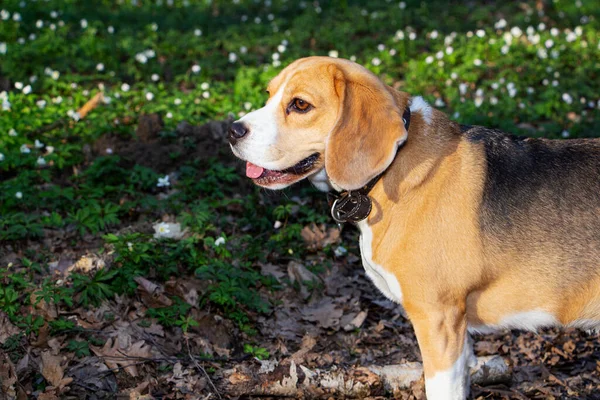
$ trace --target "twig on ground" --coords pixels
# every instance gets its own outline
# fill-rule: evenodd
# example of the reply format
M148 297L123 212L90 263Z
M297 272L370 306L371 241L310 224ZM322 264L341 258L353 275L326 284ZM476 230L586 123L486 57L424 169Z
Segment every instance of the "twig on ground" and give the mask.
M186 345L190 359L192 360L196 368L202 372L206 377L211 387L216 394L219 399L222 399L220 393L215 386L212 381L210 377L203 367L195 360L194 356L192 356L191 351L187 337L185 339Z

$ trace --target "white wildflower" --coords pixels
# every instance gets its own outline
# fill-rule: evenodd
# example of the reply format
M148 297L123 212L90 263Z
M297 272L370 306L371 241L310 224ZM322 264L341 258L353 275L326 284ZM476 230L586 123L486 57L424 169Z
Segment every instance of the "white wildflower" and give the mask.
M408 38L409 36L409 40L413 41L415 40L417 36L415 32L410 32Z
M99 71L103 71L104 69L104 64L102 63L98 63L96 66L96 70Z
M557 28L553 27L550 31L551 35L555 37L559 35L559 30Z
M282 227L280 226L283 226L283 223L281 221L277 220L276 220L273 226L274 229L278 229Z
M178 105L182 104L182 100L179 98L175 98L174 100L174 104L177 105Z
M465 95L467 91L468 87L468 84L466 83L460 83L459 86L459 91L461 95Z
M499 19L501 20L497 21L495 25L494 24L495 29L502 29L506 27L507 25L507 21L504 19Z
M14 137L18 136L18 134L14 128L11 128L8 133L10 135L8 136Z
M476 31L476 35L480 38L483 38L485 35L485 31L481 29L480 29Z
M233 52L230 52L228 56L228 59L230 63L235 63L237 60L237 54ZM275 54L277 54L276 52Z
M201 71L201 67L199 65L195 64L191 67L192 72L196 74L200 72Z
M546 59L548 55L546 50L542 48L539 48L537 52L538 57L542 59Z
M210 88L210 84L207 82L203 82L200 86L201 89L204 90L208 90Z
M154 237L157 238L169 237L171 232L171 224L164 222L162 222L158 224L153 226L155 233Z
M15 197L18 199L22 199L23 195L22 192L19 191L15 193Z
M566 36L566 41L568 42L572 42L576 40L577 39L577 35L574 32L570 31L569 31Z
M208 99L210 96L210 92L206 91L205 90L202 94L202 97L206 99Z
M497 97L493 96L490 99L490 104L495 105L499 102L498 101Z
M334 58L338 58L339 54L337 50L331 50L328 52L328 56Z
M5 157L4 154L0 153L0 162L4 161Z
M547 39L545 42L545 47L549 49L550 48L554 45L554 41L551 39Z
M434 104L435 104L436 107L445 107L446 104L445 103L442 98L437 98Z
M563 130L561 134L562 137L564 138L568 138L570 135L569 131L565 130Z
M154 94L151 92L146 92L145 97L148 101L152 101L154 98Z
M86 19L82 19L80 22L81 27L82 29L86 29L88 27L88 23Z
M0 42L0 54L4 55L5 54L7 53L7 44L4 42Z
M245 102L244 104L244 108L246 111L250 111L252 107L252 103L248 102Z
M378 66L381 65L381 60L378 58L376 57L372 59L371 62L374 66Z
M40 166L45 166L47 164L46 160L42 157L41 156L37 158L37 164Z
M31 151L29 147L25 144L23 144L20 148L20 152L24 154L29 154Z
M439 35L438 31L437 30L433 30L430 34L430 38L433 39L437 39Z
M425 64L430 64L434 61L434 57L430 55L431 56L426 57L425 61L427 63Z
M194 35L199 37L200 36L202 35L202 30L200 29L195 29L194 31Z
M128 92L130 89L130 85L126 83L123 83L121 86L121 90L124 92Z
M39 149L44 147L44 143L41 142L37 139L36 138L34 145L34 147Z
M334 255L337 257L341 257L347 254L347 249L342 246L339 246L334 249Z
M146 55L142 53L137 53L135 57L136 61L137 61L142 64L146 64L148 60L147 56Z
M152 74L151 76L151 80L155 82L159 81L160 78L158 74Z
M107 28L107 32L110 34L114 34L115 30L113 26L108 26Z
M215 247L217 247L221 245L225 244L225 238L221 236L222 237L217 238L214 243Z
M377 47L378 51L382 52L383 51L385 50L385 45L383 44L378 44Z
M452 48L454 47L448 46L445 50L446 54L450 55L452 54L454 49Z
M402 1L400 2L399 3L399 8L401 9L405 9L406 7L406 2Z
M241 54L246 54L248 50L249 49L245 46L241 46L239 50Z
M568 104L572 104L573 98L572 100L572 96L568 93L563 93L562 96L563 101Z
M519 38L522 34L522 30L518 27L516 26L511 28L510 32L515 38Z
M166 117L167 118L171 119L172 117L173 119L173 115L172 112L167 112Z
M46 154L52 154L54 151L55 150L53 146L46 146Z
M479 59L475 59L473 62L475 66L480 66L482 65L482 61Z
M156 186L159 187L166 187L170 186L169 175L165 175L165 176L161 178L161 177L158 178L158 182Z

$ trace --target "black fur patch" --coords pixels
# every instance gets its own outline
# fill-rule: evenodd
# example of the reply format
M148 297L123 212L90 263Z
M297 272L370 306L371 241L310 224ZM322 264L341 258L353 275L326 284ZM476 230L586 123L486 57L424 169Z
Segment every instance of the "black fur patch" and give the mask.
M552 249L561 250L552 254L563 254L565 258L556 261L567 265L582 264L600 267L600 140L584 139L558 140L518 137L487 128L475 126L463 133L471 142L483 144L487 164L486 179L480 213L480 223L483 234L492 237L498 242L524 253L540 253ZM596 256L595 260L585 259Z

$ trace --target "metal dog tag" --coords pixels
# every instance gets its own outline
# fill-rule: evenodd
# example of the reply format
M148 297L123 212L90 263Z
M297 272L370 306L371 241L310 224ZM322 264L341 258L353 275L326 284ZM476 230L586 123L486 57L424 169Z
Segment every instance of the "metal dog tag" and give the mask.
M333 219L339 224L347 222L351 222L355 223L367 218L372 208L372 201L368 196L356 191L344 192L340 197L335 200L331 208L331 214Z

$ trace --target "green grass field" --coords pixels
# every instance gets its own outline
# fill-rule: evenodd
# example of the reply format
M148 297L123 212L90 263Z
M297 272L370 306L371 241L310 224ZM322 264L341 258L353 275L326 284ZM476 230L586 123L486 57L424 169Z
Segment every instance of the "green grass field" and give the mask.
M241 339L237 352L268 358L268 347L256 337L258 320L268 317L281 300L273 293L292 285L261 274L258 265L318 257L309 269L321 273L346 250L335 245L309 251L301 237L302 229L312 223L331 225L323 197L307 185L300 185L282 196L265 193L246 182L222 137L212 136L214 127L203 137L185 132L212 121L232 120L264 104L266 83L291 61L311 54L350 58L379 74L389 85L423 97L461 123L486 125L519 134L557 138L600 136L600 8L597 1L477 2L407 1L337 1L239 0L229 1L159 0L145 1L3 0L0 4L0 313L17 330L3 336L0 328L1 348L16 364L41 336L61 337L62 351L77 359L90 356L90 346L104 346L107 338L89 331L73 316L139 296L139 276L165 286L175 278L202 281L192 302L175 289L165 292L169 302L147 303L136 315L141 324L156 324L179 335L198 329L197 307L229 320ZM28 391L42 391L53 384L42 372L33 372L21 381ZM86 254L103 260L105 267L70 268ZM183 238L172 239L169 232L178 222L185 231ZM101 92L103 97L90 111L81 109ZM342 244L356 255L356 244L351 240ZM115 310L103 312L99 318L115 319ZM156 375L172 367L159 364Z

